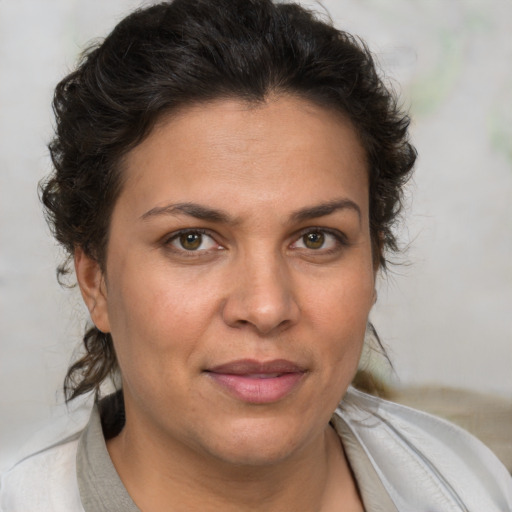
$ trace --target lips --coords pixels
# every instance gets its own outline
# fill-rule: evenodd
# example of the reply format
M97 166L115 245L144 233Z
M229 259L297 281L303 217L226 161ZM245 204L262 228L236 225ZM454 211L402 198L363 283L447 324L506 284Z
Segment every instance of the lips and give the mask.
M282 400L292 393L301 382L307 370L297 364L283 359L264 362L253 360L239 360L209 368L206 372L213 382L217 386L237 400L253 404L269 404Z

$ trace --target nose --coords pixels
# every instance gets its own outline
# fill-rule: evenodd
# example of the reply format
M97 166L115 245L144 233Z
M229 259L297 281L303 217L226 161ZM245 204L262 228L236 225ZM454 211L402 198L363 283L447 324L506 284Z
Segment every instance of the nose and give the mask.
M294 292L293 280L284 262L279 256L254 255L250 257L245 257L237 264L237 268L230 277L232 286L228 287L230 291L224 304L222 313L225 323L232 327L249 327L253 329L260 335L268 335L283 331L296 323L300 315L300 308Z

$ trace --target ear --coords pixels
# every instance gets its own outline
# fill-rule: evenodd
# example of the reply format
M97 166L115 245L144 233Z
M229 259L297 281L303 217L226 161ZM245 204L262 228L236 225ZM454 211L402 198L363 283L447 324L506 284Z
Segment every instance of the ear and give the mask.
M81 248L76 248L74 254L74 262L76 275L83 299L89 311L91 319L97 328L104 333L110 332L107 303L107 290L104 275L98 262L84 253Z

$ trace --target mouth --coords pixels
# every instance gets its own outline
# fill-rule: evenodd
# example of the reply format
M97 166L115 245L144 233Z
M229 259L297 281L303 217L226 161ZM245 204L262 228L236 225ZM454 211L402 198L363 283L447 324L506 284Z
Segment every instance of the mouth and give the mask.
M234 361L204 370L215 385L234 398L240 401L253 404L269 404L282 400L291 394L301 383L307 370L296 363L282 359L264 362L246 359Z

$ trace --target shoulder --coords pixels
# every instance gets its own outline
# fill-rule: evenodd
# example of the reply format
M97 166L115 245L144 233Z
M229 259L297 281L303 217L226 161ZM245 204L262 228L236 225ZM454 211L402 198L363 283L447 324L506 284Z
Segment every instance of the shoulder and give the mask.
M395 496L397 503L430 505L433 510L481 510L501 512L512 511L512 478L505 468L492 452L472 435L447 421L413 409L370 396L350 388L335 415L346 424L368 456L391 496ZM439 504L446 504L445 508L439 508Z
M78 434L71 437L27 457L20 461L2 476L0 486L0 511L7 512L83 512L79 494L76 472L76 456L78 441Z

